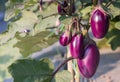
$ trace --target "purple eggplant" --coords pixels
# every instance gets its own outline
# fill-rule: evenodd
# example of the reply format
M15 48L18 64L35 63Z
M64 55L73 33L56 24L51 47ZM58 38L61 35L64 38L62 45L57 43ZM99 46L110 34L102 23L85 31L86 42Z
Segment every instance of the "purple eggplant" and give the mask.
M92 44L88 44L85 49L84 53L84 57L81 59L79 59L77 60L79 69L82 76L86 78L91 78L95 73L99 63L100 56L99 51L96 45Z
M62 10L61 6L58 4L58 13L61 14Z
M72 37L72 41L70 43L70 52L73 58L80 58L80 60L83 56L83 50L84 52L83 45L83 35L81 34L76 34Z
M109 17L108 16L101 7L96 7L96 8L93 12L91 16L91 26L92 32L95 37L99 39L104 37L108 31L109 25Z
M69 44L71 40L72 35L70 34L72 33L70 33L67 31L65 32L61 35L59 39L59 43L63 46L65 46Z

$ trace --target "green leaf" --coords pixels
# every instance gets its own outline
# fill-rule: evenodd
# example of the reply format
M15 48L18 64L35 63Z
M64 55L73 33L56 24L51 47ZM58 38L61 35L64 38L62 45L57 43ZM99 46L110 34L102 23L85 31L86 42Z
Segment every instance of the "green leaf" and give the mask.
M9 78L11 78L11 76L8 72L7 67L13 62L17 59L21 57L21 55L18 48L14 48L13 45L17 43L17 39L15 38L14 38L10 40L6 43L1 45L0 48L0 81L3 82L4 82L4 79Z
M115 7L120 8L120 0L116 0L111 3L115 6Z
M98 0L92 0L94 6L96 6L98 2Z
M109 9L109 14L110 12L113 16L113 18L114 18L119 15L120 15L120 8L116 7L112 4L108 7Z
M103 39L97 42L97 45L99 49L103 48L110 47L110 44L108 43L108 39L104 38Z
M57 73L52 81L53 82L70 82L72 79L72 74L68 71L65 70Z
M54 16L50 17L49 17L39 21L35 26L34 29L35 33L39 33L39 32L47 30L45 29L49 27L54 27L55 25L55 23L58 17Z
M65 25L70 24L70 22L72 18L72 17L65 16L61 16L59 19L63 25L64 23Z
M78 15L79 14L75 14L72 16L64 16L66 15L59 17L59 21L60 20L62 24L66 25L71 24L72 20L73 17L77 17Z
M110 47L114 50L117 49L120 45L120 30L116 29L113 29L107 33L106 38L108 39L108 43L112 46Z
M44 17L48 16L52 14L56 14L58 12L57 9L57 4L54 4L50 5L46 8L48 9L46 9L42 12L40 12L40 16L41 15Z
M8 67L8 69L14 79L14 82L44 82L49 79L50 80L52 72L53 72L54 66L52 62L47 58L43 58L45 59L42 59L38 61L39 60L24 59L18 60Z
M4 4L6 4L5 7L6 5L5 15L5 19L4 17L5 21L9 21L10 19L14 19L13 18L18 16L21 11L22 6L25 6L21 4L23 2L19 0L15 0L11 1L13 0L9 1L11 0L8 1ZM16 4L17 4L17 5L16 6Z
M33 6L33 7L37 4L37 0L9 0L4 4L6 4L5 7L6 5L6 9L5 13L6 11L5 16L5 21L7 21L11 19L13 19L18 16L19 16L19 12L20 13L23 11L28 10L29 7Z
M9 0L13 3L21 3L25 0Z
M31 30L31 34L32 34L34 26L34 23L35 25L38 20L37 16L32 12L30 11L23 11L22 14L22 18L21 18L18 20L11 23L10 22L8 28L6 32L0 35L0 44L5 43L9 40L15 36L16 32L20 32L21 33L22 32L23 33L25 29L27 29Z
M92 0L81 0L81 2L85 4L92 3Z
M120 29L120 21L116 23L115 24L115 29L116 27L119 31Z
M55 23L57 19L58 21L59 16L57 14L57 5L55 4L53 4L51 5L41 12L39 12L37 13L40 18L40 19L37 23L34 28L36 29L34 30L37 34L38 33L42 31L45 31L47 27L55 27ZM42 18L43 18L43 19L42 20Z
M82 17L85 19L89 19L91 11L92 11L92 6L90 6L83 8L81 11Z
M48 35L52 33L48 31L44 31L42 32L41 32L35 35L36 36L31 36L27 35L26 37L21 37L18 35L16 35L17 39L19 39L19 42L16 44L14 46L19 48L21 53L24 57L28 56L34 52L38 51L51 45L58 40L58 36L52 36L48 38L46 37L50 36Z
M3 79L3 77L4 79L6 75L6 71L2 70L0 70L0 82L4 82Z
M106 47L110 47L114 50L120 46L119 42L119 38L120 32L119 30L115 28L115 25L116 21L115 23L116 20L112 21L110 21L109 30L105 37L106 38L104 38L101 40L97 42L98 47L101 48ZM114 19L115 19L115 18L114 17Z
M82 7L82 2L80 0L76 0L75 3L75 8L76 8L75 12L78 12Z

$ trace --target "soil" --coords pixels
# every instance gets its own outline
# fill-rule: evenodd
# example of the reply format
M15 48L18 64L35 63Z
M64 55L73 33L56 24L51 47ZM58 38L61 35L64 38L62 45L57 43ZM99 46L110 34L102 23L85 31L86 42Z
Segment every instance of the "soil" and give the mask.
M116 49L118 50L112 51L113 50L106 48L108 49L105 48L101 50L100 49L101 56L99 65L97 71L93 77L92 80L93 78L93 82L120 82L120 48Z

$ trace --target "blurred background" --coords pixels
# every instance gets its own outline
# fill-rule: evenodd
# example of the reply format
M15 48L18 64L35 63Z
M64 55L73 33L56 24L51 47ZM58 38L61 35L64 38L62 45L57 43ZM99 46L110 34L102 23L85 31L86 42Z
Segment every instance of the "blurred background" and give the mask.
M25 58L31 58L38 59L46 57L48 57L51 59L55 66L56 67L66 58L67 48L60 45L58 41L58 37L52 38L45 42L43 41L39 41L45 37L49 37L51 34L52 33L45 30L45 29L49 27L55 27L56 25L56 21L58 21L59 15L57 16L53 16L49 18L45 19L41 21L41 13L43 16L47 16L51 14L51 12L54 13L57 11L56 8L56 4L52 5L47 9L45 5L46 11L44 12L40 12L39 9L39 4L37 1L36 3L31 1L32 2L27 3L27 0L24 1L24 4L23 1L24 0L16 0L18 1L12 0L0 0L0 82L13 82L13 80L11 76L8 72L7 67L16 60L18 59ZM90 37L96 41L99 43L97 43L100 49L100 62L97 71L93 77L88 81L93 82L119 82L120 70L120 49L119 44L114 42L116 42L115 40L113 43L114 44L118 44L118 45L115 45L115 47L111 49L111 45L106 41L107 39L105 38L101 40L95 39L94 39L92 34L90 30ZM55 32L57 35L57 29L53 29L52 32ZM117 42L119 42L120 42L120 40L119 38ZM65 66L64 66L63 69L67 67ZM24 5L25 7L27 9L24 9Z

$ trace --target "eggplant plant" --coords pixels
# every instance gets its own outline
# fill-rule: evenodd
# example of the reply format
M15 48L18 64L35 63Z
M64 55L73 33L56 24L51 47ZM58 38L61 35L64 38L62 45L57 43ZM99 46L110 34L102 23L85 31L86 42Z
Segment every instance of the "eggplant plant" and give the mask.
M100 54L98 49L96 45L91 43L89 43L85 46L84 51L84 57L81 59L79 59L77 60L79 69L82 76L86 78L91 78L95 73L97 69L99 62L100 58Z
M109 17L107 13L106 14L105 9L104 11L101 5L97 5L93 11L92 13L90 23L91 21L91 27L93 35L97 38L101 38L105 37L106 33L108 32L109 26Z
M120 5L119 7L120 2L116 0L10 0L6 1L5 3L6 9L4 21L8 21L8 28L5 32L0 34L0 44L4 47L0 47L1 55L10 54L12 55L11 59L15 54L19 53L20 57L21 57L22 54L22 58L18 59L20 58L15 57L16 58L14 62L13 61L8 64L7 65L9 73L13 79L14 82L73 82L77 82L76 77L79 79L80 76L86 78L90 78L94 76L98 67L100 61L99 44L100 42L105 41L103 45L103 46L109 44L110 46L113 50L118 49L116 48L120 46L120 12ZM62 47L67 47L70 52L69 57L64 60L63 61L58 67L54 68L53 61L47 58L42 58L38 60L30 58L31 54L35 52L37 52L46 48L56 42L57 41L59 41L60 45L62 45ZM71 60L72 64L73 65L69 66L74 72L72 74L69 70L65 70L59 71L63 65L65 65ZM89 33L90 29L94 37L89 38ZM57 19L57 21L60 21L58 25L55 24ZM94 42L94 38L100 40L98 41ZM9 49L13 49L11 54L10 52ZM5 46L8 48L4 50ZM6 54L5 52L3 53L2 51L6 51ZM2 59L0 55L0 60ZM0 8L2 8L1 6L0 4ZM1 74L0 77L2 77ZM0 22L2 21L1 19ZM28 31L25 30L27 29ZM1 73L1 68L0 71Z
M72 37L72 41L70 43L70 51L73 58L80 58L80 60L83 56L83 51L84 53L83 46L83 35L81 34L76 34Z

